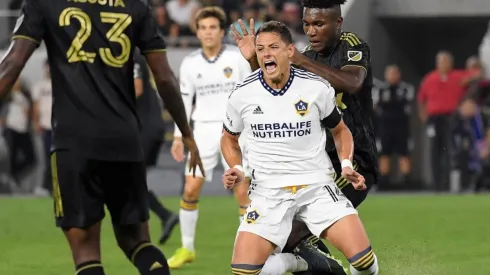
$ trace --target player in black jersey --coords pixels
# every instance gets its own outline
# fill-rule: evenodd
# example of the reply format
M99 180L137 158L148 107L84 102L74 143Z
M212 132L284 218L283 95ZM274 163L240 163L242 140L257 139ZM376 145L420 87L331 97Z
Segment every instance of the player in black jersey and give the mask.
M303 0L303 28L311 43L302 54L297 48L291 62L296 66L321 76L329 81L336 91L337 104L342 111L343 118L353 134L355 147L354 154L354 169L365 177L367 189L363 190L355 190L351 184L341 176L341 167L331 135L328 136L326 149L336 170L336 176L335 180L339 189L347 196L355 208L361 204L371 188L377 181L377 153L372 120L374 113L371 93L372 85L372 77L369 46L354 34L341 30L343 20L340 7L346 0ZM292 252L298 245L307 241L312 241L324 252L329 253L327 248L319 239L312 235L303 223L296 222L293 226L292 233L284 252ZM232 25L230 34L238 45L243 55L249 62L253 70L258 68L254 45L254 35L244 31L242 37ZM240 21L242 32L245 28L244 24ZM253 26L252 19L249 26ZM333 274L346 274L339 272Z
M147 172L156 166L158 158L163 142L165 130L164 123L162 116L163 109L160 100L157 95L155 82L145 59L140 53L135 54L134 75L135 90L137 99L137 112L142 126L141 135L143 145L144 157L147 169ZM155 193L149 189L148 194L149 208L159 217L163 228L159 243L162 244L169 238L171 233L179 221L178 215L174 214L161 203Z
M33 52L44 39L46 45L52 78L53 90L53 151L51 157L53 176L53 188L54 206L57 226L63 229L71 249L78 275L104 275L101 262L100 241L101 222L105 214L104 205L108 207L118 245L142 274L169 274L167 262L162 252L151 244L147 222L149 217L145 164L140 134L140 123L137 115L133 76L133 54L136 46L144 53L155 78L159 93L184 136L184 140L191 154L191 167L195 170L197 166L204 172L196 145L193 139L176 79L169 66L165 51L165 44L148 6L139 0L78 1L73 0L25 0L15 29L12 43L5 56L0 63L0 99L9 90Z

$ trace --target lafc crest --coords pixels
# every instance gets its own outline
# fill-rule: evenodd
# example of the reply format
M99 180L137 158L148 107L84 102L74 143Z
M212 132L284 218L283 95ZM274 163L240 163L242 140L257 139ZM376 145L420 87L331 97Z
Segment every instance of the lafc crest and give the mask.
M348 61L351 61L358 62L362 60L363 55L361 51L348 51L347 53Z
M304 116L308 113L309 104L301 99L294 105L296 110L296 111L299 115Z
M231 77L233 73L233 69L230 67L225 67L223 71L225 76L228 78L230 78Z

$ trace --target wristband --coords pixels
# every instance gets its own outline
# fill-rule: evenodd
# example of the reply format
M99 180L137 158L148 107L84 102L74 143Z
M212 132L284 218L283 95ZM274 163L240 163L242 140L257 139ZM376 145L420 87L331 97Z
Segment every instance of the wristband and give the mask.
M240 165L236 165L232 168L234 168L242 172L243 174L244 172L244 170L242 166Z
M349 159L346 159L342 160L341 164L341 168L343 169L347 167L351 168L352 169L353 169L353 165L351 161Z

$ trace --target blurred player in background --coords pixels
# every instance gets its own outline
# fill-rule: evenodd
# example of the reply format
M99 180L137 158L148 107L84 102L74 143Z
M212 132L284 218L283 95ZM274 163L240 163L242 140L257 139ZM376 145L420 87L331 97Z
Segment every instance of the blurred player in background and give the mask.
M100 240L101 222L104 218L106 205L111 215L113 228L118 245L138 270L141 275L169 275L169 270L163 253L150 242L148 221L149 215L146 179L146 167L141 143L139 119L137 115L133 75L133 57L135 46L144 53L155 78L159 93L176 123L183 133L185 143L191 153L190 167L194 169L199 166L202 172L200 156L188 124L175 76L169 66L165 51L166 46L149 7L140 0L79 1L25 0L14 33L13 40L5 56L0 63L0 98L9 91L31 55L44 39L46 46L52 79L53 97L52 125L53 131L53 151L51 155L53 182L54 211L57 224L65 234L71 249L77 275L105 275L101 261Z
M181 91L185 106L187 117L194 121L194 134L199 149L203 158L203 163L207 176L199 174L194 178L187 173L183 196L181 202L181 208L179 213L182 241L182 245L168 261L170 268L178 268L195 260L195 249L194 245L198 215L198 201L202 187L205 181L211 181L214 169L218 164L219 160L227 168L220 151L220 140L222 129L222 119L225 112L227 99L236 84L250 74L250 67L237 48L222 43L226 21L226 17L222 9L218 7L206 7L198 12L196 19L197 29L197 36L201 43L201 48L184 58L181 65L180 72ZM240 217L244 214L249 203L247 193L249 184L245 183L237 186L235 192L240 209ZM185 160L184 150L180 132L176 127L171 152L175 160L181 162ZM195 94L196 98L195 108L192 112L192 101Z
M234 90L229 99L221 144L223 153L230 168L223 174L223 183L228 189L243 179L242 154L237 139L246 128L247 147L253 178L250 194L251 204L248 210L246 221L241 224L236 238L232 261L233 274L281 274L298 271L311 271L320 274L344 273L343 267L329 265L333 260L327 258L322 261L313 260L319 250L311 245L306 245L295 251L299 257L286 253L269 256L277 248L284 249L295 218L305 223L314 235L327 239L351 261L351 275L378 274L377 260L356 210L335 184L333 176L335 172L329 156L324 149L325 143L332 142L335 146L340 159L342 175L355 190L366 189L363 176L354 171L352 162L354 147L352 134L343 121L341 112L335 103L335 91L326 80L312 73L290 67L289 59L295 52L290 31L282 22L270 21L257 30L256 43L257 58L261 69L255 72ZM330 130L333 141L327 141L326 127ZM260 108L263 114L257 115L254 111Z
M142 128L141 135L143 144L144 156L146 163L147 173L156 166L161 147L163 143L165 130L162 116L163 112L161 101L157 94L156 85L143 55L136 53L134 67L135 89L137 100L137 108L138 116L140 120ZM149 205L150 209L159 217L163 229L159 241L161 245L169 238L173 229L178 223L178 215L173 213L162 205L153 191L149 190L148 195Z
M381 186L390 185L391 160L395 154L398 159L398 170L401 174L402 178L402 185L409 185L410 163L410 156L409 145L411 137L410 132L410 118L412 110L413 101L415 97L415 90L413 86L407 83L402 81L402 73L400 69L397 65L388 65L385 70L385 82L380 86L373 90L373 101L375 106L377 123L379 132L381 146L380 150L379 167L380 177L379 181Z
M335 182L356 208L365 199L370 189L377 182L377 153L372 119L374 114L371 92L372 86L372 76L369 46L353 33L341 31L343 19L340 6L345 3L345 0L302 0L303 10L303 28L311 43L302 53L297 49L290 61L296 66L318 75L328 80L336 91L336 102L343 114L343 119L353 134L355 147L354 154L354 169L365 177L367 190L355 190L341 174L341 167L331 135L327 134L328 140L326 149L336 171ZM294 250L300 242L312 241L324 252L329 253L327 247L310 233L304 224L297 222L293 227L292 235L284 251L290 252ZM235 41L238 45L242 53L251 65L252 69L258 68L255 52L253 30L250 35L246 30L242 36L232 25ZM253 19L249 24L253 28ZM241 29L245 29L242 22Z

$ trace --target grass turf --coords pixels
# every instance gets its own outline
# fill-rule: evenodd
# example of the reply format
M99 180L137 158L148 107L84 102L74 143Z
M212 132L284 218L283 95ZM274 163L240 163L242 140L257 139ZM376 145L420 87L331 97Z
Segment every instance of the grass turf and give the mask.
M470 275L490 274L489 256L490 252L490 223L489 219L490 201L489 196L372 196L361 206L359 210L379 259L381 274L386 275ZM54 227L52 204L51 200L46 198L0 198L0 274L18 275L35 274L63 275L74 274L70 251L62 233ZM234 238L238 223L237 208L231 197L205 197L200 200L200 214L197 232L197 261L179 270L173 271L172 274L201 275L232 274L229 266ZM103 230L102 243L103 263L107 274L129 275L138 273L128 262L117 246L110 227L110 221L106 220ZM180 244L180 235L178 227L172 237L162 249L168 258ZM156 218L152 216L152 238L157 241L160 231L160 226ZM178 198L163 198L164 203L173 209L178 210Z

